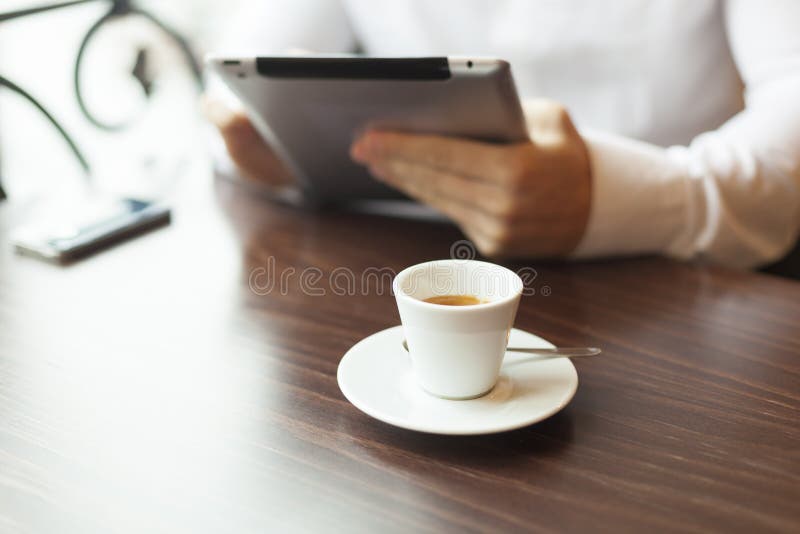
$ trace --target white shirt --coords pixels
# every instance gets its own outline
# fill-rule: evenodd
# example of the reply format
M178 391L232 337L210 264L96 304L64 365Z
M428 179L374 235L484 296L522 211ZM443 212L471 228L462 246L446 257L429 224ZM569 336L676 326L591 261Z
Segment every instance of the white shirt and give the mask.
M589 147L593 180L592 207L587 230L575 254L579 257L660 253L682 258L703 257L733 266L752 267L778 259L793 246L800 230L800 0L315 0L264 0L250 4L234 22L228 44L262 54L298 47L321 52L347 52L359 47L370 55L490 55L510 60L521 98L548 97L566 105Z

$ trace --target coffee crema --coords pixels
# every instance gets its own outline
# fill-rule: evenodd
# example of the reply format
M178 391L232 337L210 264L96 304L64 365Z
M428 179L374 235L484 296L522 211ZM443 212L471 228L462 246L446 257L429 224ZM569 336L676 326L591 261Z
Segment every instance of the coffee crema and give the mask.
M424 302L435 304L453 306L462 306L483 304L487 302L472 295L440 295L423 299Z

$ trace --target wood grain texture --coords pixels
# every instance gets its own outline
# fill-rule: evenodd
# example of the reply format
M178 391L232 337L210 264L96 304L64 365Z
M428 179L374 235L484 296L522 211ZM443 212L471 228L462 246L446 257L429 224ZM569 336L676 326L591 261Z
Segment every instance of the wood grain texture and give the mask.
M504 434L469 438L434 436L397 429L366 417L343 398L334 376L344 351L365 336L400 322L388 286L375 283L348 296L334 275L344 267L358 274L370 268L400 269L421 261L446 257L459 232L445 225L341 212L304 213L268 204L228 183L197 183L181 199L173 225L63 269L11 254L5 236L0 254L0 532L231 532L304 531L386 532L423 531L685 531L798 532L800 516L800 284L774 277L652 259L581 263L509 263L510 268L535 268L534 295L522 299L516 325L558 344L603 346L604 357L575 361L581 381L576 397L563 412L537 425ZM299 276L307 268L319 269L322 295L304 294ZM10 204L0 208L2 236L24 213ZM268 269L289 275L285 287L264 291Z

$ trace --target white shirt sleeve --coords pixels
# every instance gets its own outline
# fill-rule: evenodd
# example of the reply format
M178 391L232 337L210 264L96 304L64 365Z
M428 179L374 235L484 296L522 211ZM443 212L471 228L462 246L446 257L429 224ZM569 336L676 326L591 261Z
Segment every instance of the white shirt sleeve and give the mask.
M747 268L777 260L793 246L800 231L800 30L800 0L730 0L726 5L726 23L731 48L746 89L746 107L717 130L699 135L687 146L664 148L612 135L588 131L582 132L589 150L593 176L592 208L586 232L575 253L576 258L618 254L661 253L680 258L705 257L718 263Z

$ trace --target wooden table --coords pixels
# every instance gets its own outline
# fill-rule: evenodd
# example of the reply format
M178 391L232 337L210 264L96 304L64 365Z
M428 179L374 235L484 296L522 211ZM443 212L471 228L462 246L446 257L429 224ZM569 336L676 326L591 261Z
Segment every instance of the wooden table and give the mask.
M347 213L307 214L267 204L230 183L197 184L181 197L173 225L63 269L11 254L4 234L22 214L12 203L0 208L0 532L251 532L320 531L363 532L442 531L800 531L800 284L778 278L647 258L571 265L534 262L536 295L523 298L516 324L557 344L603 346L604 357L576 361L581 383L572 404L548 421L513 432L481 437L445 437L400 430L365 416L343 398L335 379L338 360L360 338L400 322L388 286L373 285L365 294L340 295L346 275L336 282L337 267L360 273L373 266L396 270L424 260L446 257L460 234L449 226ZM318 268L322 279L301 291L300 273ZM269 292L264 277L271 269L287 278Z

